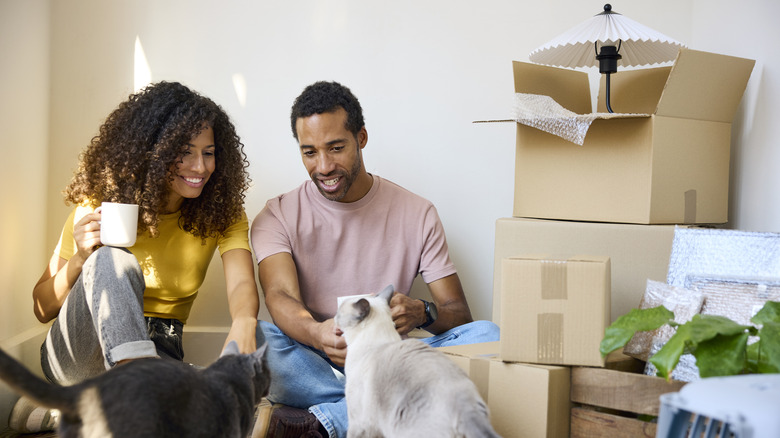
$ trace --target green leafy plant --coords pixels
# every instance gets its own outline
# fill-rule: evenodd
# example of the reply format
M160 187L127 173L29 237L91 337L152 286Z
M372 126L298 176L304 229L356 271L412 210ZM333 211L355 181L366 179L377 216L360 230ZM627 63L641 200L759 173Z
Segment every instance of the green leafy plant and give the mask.
M741 325L726 317L713 315L696 315L688 322L682 325L674 322L674 313L662 306L645 309L634 309L619 318L607 328L600 346L600 353L604 356L626 345L637 331L651 331L667 325L677 328L675 333L663 347L648 360L656 367L658 375L668 380L683 354L690 353L696 358L696 363L701 377L709 377L751 373L780 373L780 302L768 301L751 320L754 325ZM748 345L749 336L758 336L758 341Z

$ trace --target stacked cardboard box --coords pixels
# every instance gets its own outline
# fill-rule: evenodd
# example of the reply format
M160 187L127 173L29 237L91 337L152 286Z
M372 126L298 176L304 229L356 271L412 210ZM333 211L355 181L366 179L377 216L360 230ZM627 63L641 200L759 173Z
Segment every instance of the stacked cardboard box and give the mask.
M500 342L488 343L439 348L465 371L474 382L483 398L488 403L494 428L501 437L569 437L570 405L569 397L571 372L569 367L518 363L503 361L499 356Z
M605 368L553 366L505 361L499 357L500 342L488 343L439 348L461 367L474 382L482 396L488 403L494 428L502 437L570 437L570 424L572 436L615 437L655 436L652 432L653 424L624 418L610 413L617 410L657 416L659 408L658 398L661 394L678 391L684 383L665 380L640 374L643 362L616 352L607 357ZM584 434L577 433L579 429L586 430Z
M619 72L611 76L612 106L617 112L633 114L605 114L596 118L590 127L581 146L539 129L517 123L514 216L582 221L647 224L726 223L727 218L731 125L755 61L691 50L682 49L672 67L653 68ZM548 95L565 108L578 113L591 111L587 73L519 62L514 62L515 92ZM599 108L605 108L603 92L599 97Z
M569 437L571 367L604 367L598 346L608 324L640 303L647 280L665 281L675 228L727 222L731 125L754 64L752 60L682 49L673 66L620 72L612 76L612 107L623 114L595 114L581 146L530 125L517 122L514 217L497 219L494 264L493 319L502 327L501 340L488 364L474 369L489 370L487 399L497 431L504 437ZM591 103L587 73L518 62L513 62L515 93L549 96L565 108L579 114L589 114ZM604 95L600 92L598 109L605 111Z

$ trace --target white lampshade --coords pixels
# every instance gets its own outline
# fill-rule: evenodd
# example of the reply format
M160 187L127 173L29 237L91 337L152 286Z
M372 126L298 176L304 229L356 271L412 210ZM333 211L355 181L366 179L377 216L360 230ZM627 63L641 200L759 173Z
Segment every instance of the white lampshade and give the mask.
M529 55L530 61L535 63L569 68L598 66L596 43L600 46L605 45L619 46L620 64L624 66L639 66L666 62L674 60L683 44L669 37L611 10L610 4L604 6L604 11L574 27L533 51Z

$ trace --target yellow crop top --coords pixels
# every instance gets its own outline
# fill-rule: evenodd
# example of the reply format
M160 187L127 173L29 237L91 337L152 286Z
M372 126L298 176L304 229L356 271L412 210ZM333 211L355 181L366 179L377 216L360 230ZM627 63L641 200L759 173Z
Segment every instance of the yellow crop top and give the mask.
M147 233L139 234L135 245L128 248L136 257L143 271L146 287L143 298L145 316L177 319L186 324L192 305L204 280L210 262L217 247L221 255L232 249L250 249L248 241L248 219L244 212L241 219L229 227L224 236L204 240L182 230L178 224L180 212L160 216L158 238L152 238ZM59 257L68 260L76 253L76 245L73 236L73 227L83 216L93 211L90 207L77 206L70 214L63 228L58 244L54 251Z

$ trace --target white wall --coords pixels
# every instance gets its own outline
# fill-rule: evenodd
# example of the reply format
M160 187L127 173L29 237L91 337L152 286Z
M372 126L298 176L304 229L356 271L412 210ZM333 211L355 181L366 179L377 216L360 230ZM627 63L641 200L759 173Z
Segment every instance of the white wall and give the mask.
M698 49L755 59L756 64L739 112L735 118L732 134L733 147L732 152L731 204L730 215L733 228L758 231L780 232L780 200L778 193L780 182L780 126L777 122L780 111L780 59L777 55L780 51L780 29L775 22L780 14L780 1L766 0L739 3L722 0L694 0L696 13L691 24L692 36L691 44Z
M31 295L32 287L44 268L47 216L46 212L49 81L49 0L0 0L0 57L2 64L0 71L0 145L2 169L0 177L0 240L2 247L0 254L0 347L33 366L38 360L36 344L40 345L43 329L33 315ZM0 431L4 428L12 406L18 397L0 382Z
M392 2L349 0L280 2L236 0L218 2L203 0L132 1L58 0L51 3L51 113L47 195L46 254L36 253L25 261L41 270L54 244L68 209L62 204L60 192L72 174L79 151L95 133L103 117L133 90L134 39L140 38L154 80L178 80L213 98L230 112L247 147L254 182L246 205L251 218L269 198L294 187L307 178L290 131L288 108L305 85L317 80L337 80L352 88L363 104L370 141L364 153L368 170L395 181L433 201L439 209L475 318L491 318L494 221L512 213L514 142L514 126L471 124L475 120L509 116L512 94L511 60L527 61L528 52L601 10L604 2L574 0L528 1L401 0ZM685 43L692 48L753 58L759 60L735 123L732 216L735 227L780 232L780 208L773 201L780 159L773 140L780 137L778 124L772 124L780 97L776 55L780 39L771 20L780 10L773 0L757 0L744 7L724 0L661 0L653 2L612 2L614 10ZM223 325L227 314L219 271L212 269L190 324L195 325ZM246 81L246 103L242 106L234 88L234 74ZM14 164L33 174L40 169L19 158ZM40 191L29 193L32 199L45 198ZM726 31L734 22L741 31ZM18 60L23 54L20 49L11 53ZM419 283L414 294L424 295Z
M31 290L45 267L47 214L46 204L49 107L49 0L32 0L28 1L0 0L0 57L2 64L0 71L0 140L2 170L0 174L0 228L2 247L0 254L0 341L39 326L32 312Z

